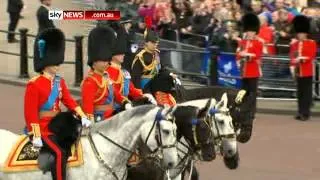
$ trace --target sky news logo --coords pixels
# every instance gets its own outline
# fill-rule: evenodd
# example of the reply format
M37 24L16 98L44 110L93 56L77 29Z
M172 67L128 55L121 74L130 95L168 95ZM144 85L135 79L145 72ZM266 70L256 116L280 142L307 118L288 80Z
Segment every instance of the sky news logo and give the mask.
M49 19L52 20L120 20L120 11L85 11L65 10L50 10L48 16Z

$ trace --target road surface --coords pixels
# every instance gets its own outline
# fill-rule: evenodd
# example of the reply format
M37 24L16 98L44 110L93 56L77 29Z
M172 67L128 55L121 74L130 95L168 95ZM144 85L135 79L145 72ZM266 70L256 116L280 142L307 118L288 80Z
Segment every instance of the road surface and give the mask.
M254 127L254 134L252 139L248 144L239 144L241 161L238 170L229 170L225 168L220 157L210 163L198 163L197 165L200 172L201 180L320 180L320 118L314 118L308 122L301 122L293 120L291 116L270 115L258 114ZM13 86L0 84L0 118L0 128L4 128L19 133L23 127L23 104L24 88Z

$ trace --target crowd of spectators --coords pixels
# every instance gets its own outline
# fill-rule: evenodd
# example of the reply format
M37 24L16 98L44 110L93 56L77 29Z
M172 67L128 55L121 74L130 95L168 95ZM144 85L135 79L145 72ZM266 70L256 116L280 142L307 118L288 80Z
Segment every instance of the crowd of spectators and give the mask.
M301 14L308 16L312 18L311 34L311 38L320 41L320 0L309 1L312 6L302 7L298 5L298 0L205 0L128 0L126 3L129 8L136 12L139 19L138 23L134 27L135 31L143 33L145 26L142 19L146 16L151 16L153 19L153 27L160 35L164 39L186 43L202 47L207 46L219 46L222 51L235 52L237 45L237 41L242 37L241 28L241 19L242 15L248 12L253 12L259 17L261 24L261 28L258 36L265 44L264 53L273 54L288 54L290 41L293 37L291 22L296 15ZM208 43L205 43L205 36L208 36ZM276 47L274 44L280 44Z

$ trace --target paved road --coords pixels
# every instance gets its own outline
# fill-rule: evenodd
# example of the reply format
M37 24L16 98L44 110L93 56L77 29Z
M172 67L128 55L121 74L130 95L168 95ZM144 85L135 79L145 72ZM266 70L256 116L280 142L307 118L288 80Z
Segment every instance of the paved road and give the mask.
M220 158L211 163L205 163L197 164L200 170L201 180L318 180L320 176L320 118L315 118L309 122L298 122L287 116L267 115L259 114L255 123L255 130L252 141L244 145L240 145L240 156L241 160L240 167L236 170L231 171L225 168ZM1 101L0 110L0 128L10 129L15 132L19 132L23 126L23 104L24 88L0 84L0 97Z

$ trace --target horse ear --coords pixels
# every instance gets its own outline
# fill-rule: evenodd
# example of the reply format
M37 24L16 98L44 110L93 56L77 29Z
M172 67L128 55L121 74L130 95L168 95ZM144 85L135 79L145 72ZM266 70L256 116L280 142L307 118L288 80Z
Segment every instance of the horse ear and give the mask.
M222 96L221 100L223 101L223 108L227 108L228 100L227 93L224 93Z
M204 118L208 113L211 107L212 99L209 99L206 104L204 108L200 109L197 116L199 119Z

